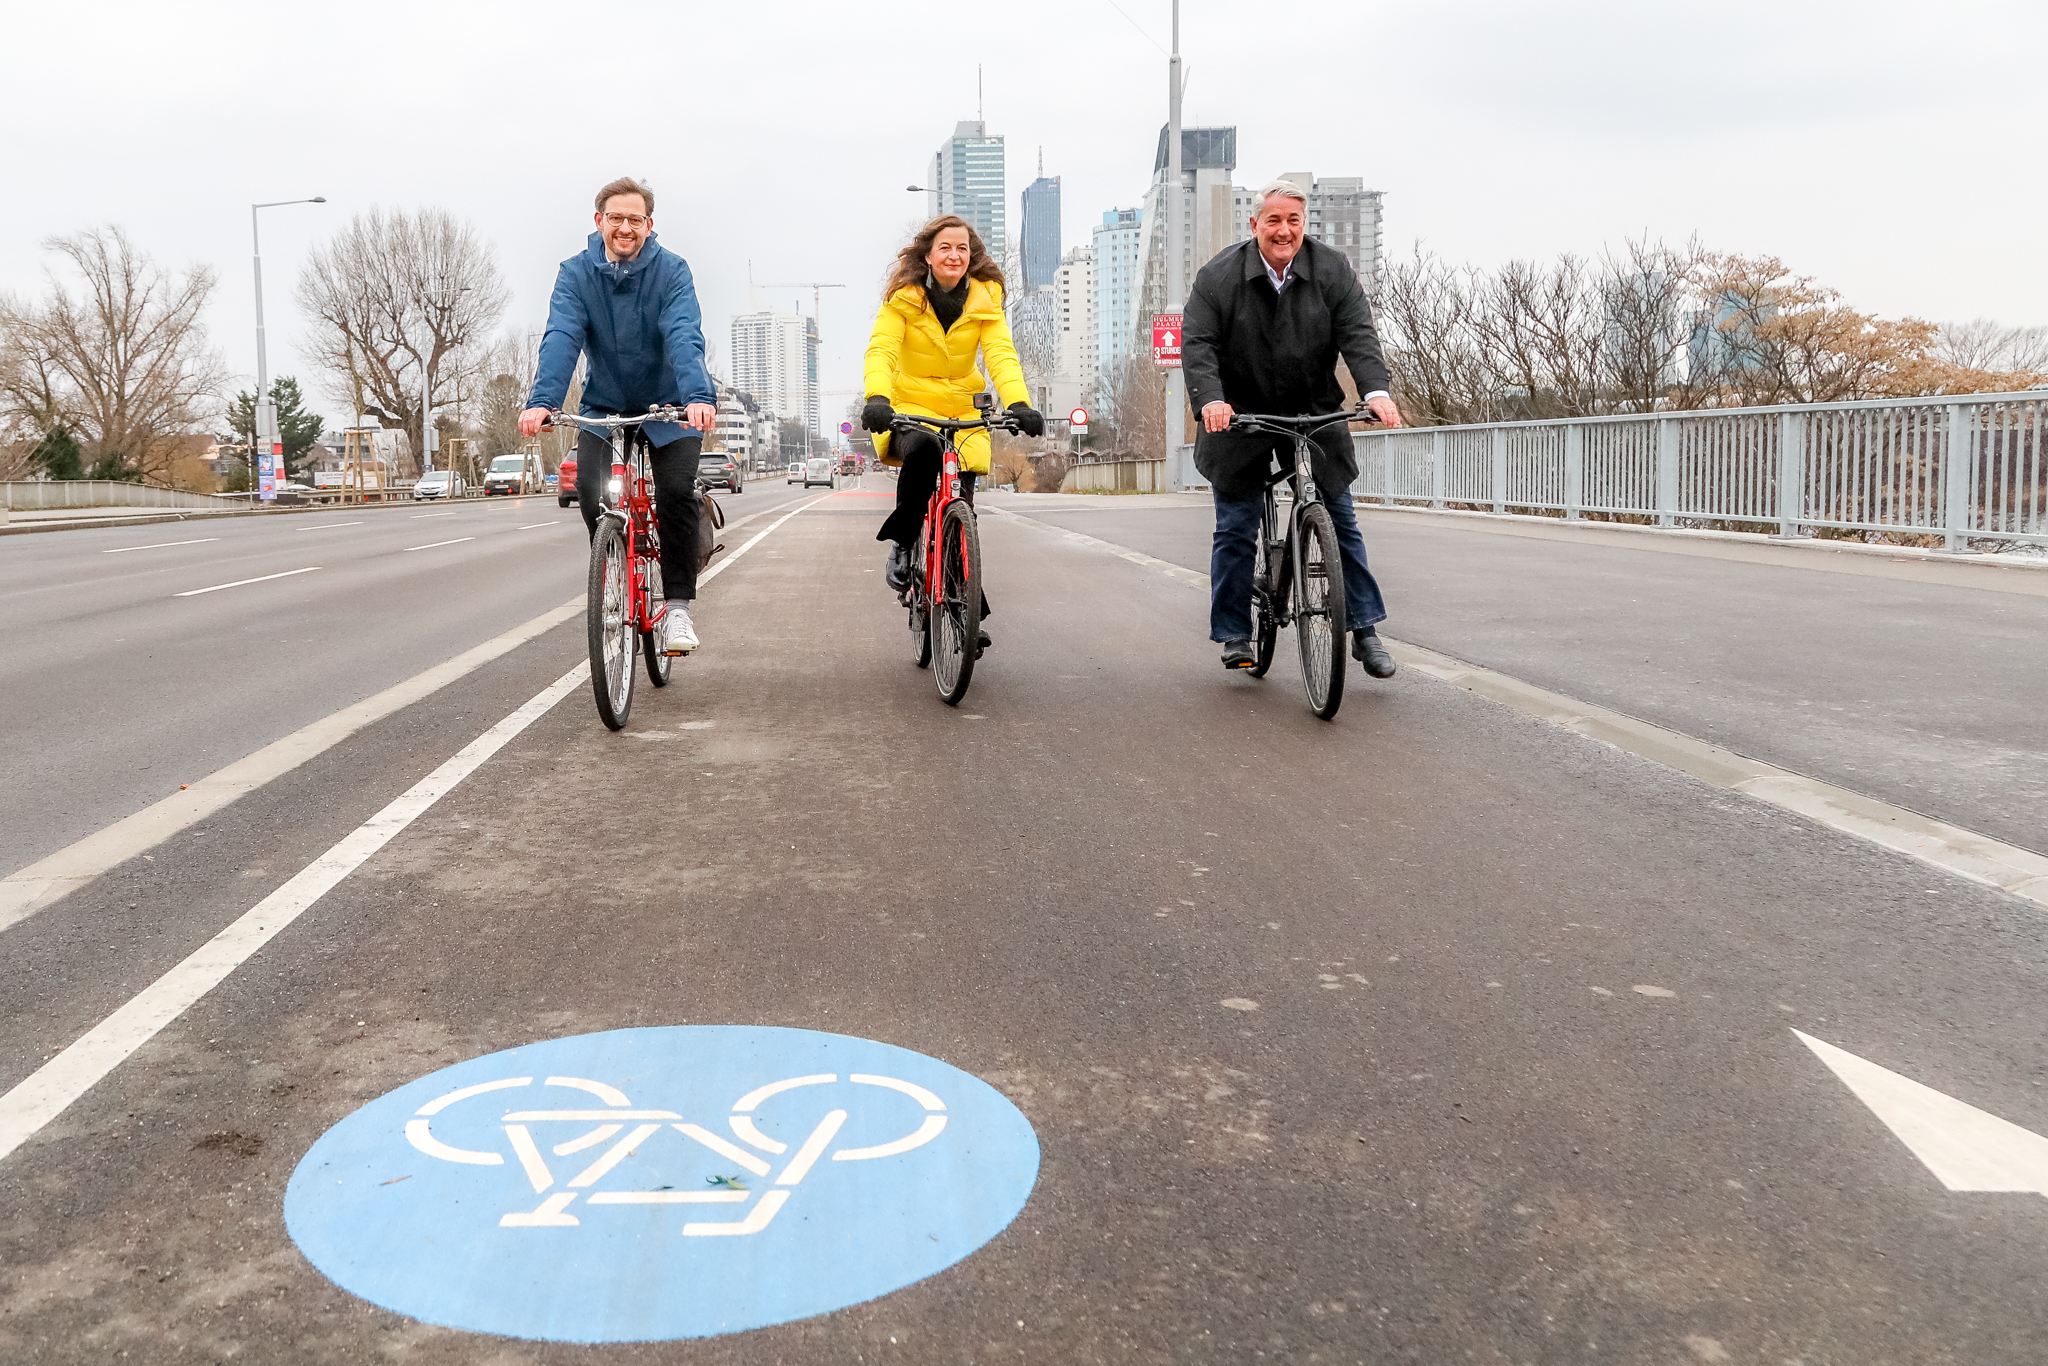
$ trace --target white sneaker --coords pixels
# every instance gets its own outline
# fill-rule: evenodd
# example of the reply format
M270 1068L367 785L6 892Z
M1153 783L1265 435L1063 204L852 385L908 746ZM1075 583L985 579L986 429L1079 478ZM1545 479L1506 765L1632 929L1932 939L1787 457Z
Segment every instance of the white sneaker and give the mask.
M671 600L667 605L662 630L663 653L672 656L684 655L699 647L700 643L694 629L687 604Z

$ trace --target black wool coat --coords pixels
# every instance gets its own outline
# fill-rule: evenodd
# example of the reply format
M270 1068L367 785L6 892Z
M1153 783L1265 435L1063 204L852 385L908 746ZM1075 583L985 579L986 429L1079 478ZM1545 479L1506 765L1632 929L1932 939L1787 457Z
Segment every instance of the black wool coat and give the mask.
M1235 244L1216 255L1197 275L1183 319L1182 357L1189 403L1197 415L1207 402L1226 401L1238 412L1295 415L1338 411L1344 395L1334 370L1341 354L1362 396L1390 385L1365 294L1347 259L1335 249L1305 237L1294 260L1287 288L1276 293L1255 240ZM1196 467L1225 497L1242 497L1261 489L1276 442L1270 436L1204 431L1197 440ZM1348 485L1358 477L1354 446L1345 427L1335 426L1319 434L1318 482ZM1290 443L1281 447L1283 465L1292 457Z

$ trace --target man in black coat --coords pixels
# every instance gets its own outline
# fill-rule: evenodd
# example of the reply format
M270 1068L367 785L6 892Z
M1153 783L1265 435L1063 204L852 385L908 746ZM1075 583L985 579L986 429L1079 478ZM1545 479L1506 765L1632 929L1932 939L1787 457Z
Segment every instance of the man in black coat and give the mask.
M1252 668L1250 605L1257 530L1268 473L1276 453L1284 469L1293 462L1291 439L1229 430L1235 411L1295 416L1339 411L1344 399L1334 368L1341 354L1367 405L1385 426L1401 425L1363 289L1343 254L1306 236L1306 194L1290 181L1275 181L1255 198L1251 222L1254 238L1221 251L1198 274L1183 317L1182 354L1189 402L1204 422L1195 464L1212 485L1216 517L1212 548L1212 639L1222 644L1225 668ZM1315 479L1337 531L1354 655L1373 677L1390 677L1396 668L1374 628L1387 615L1378 586L1370 573L1349 490L1359 471L1348 426L1334 425L1316 434Z

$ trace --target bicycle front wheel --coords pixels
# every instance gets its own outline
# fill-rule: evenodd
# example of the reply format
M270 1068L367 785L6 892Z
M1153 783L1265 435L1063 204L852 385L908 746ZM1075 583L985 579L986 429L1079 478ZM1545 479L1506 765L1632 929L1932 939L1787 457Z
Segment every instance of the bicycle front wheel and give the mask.
M976 519L971 506L961 499L946 506L940 527L939 582L933 596L930 620L934 680L944 702L956 706L967 692L978 650L982 588L981 559Z
M632 586L627 543L623 530L613 517L603 517L593 538L588 578L586 616L592 684L599 716L611 730L623 729L630 711L634 686L635 656L631 603Z
M1318 504L1306 507L1298 518L1300 567L1293 585L1294 620L1297 631L1303 681L1308 703L1319 718L1330 719L1340 707L1346 666L1345 647L1347 619L1340 558L1334 524L1326 508Z

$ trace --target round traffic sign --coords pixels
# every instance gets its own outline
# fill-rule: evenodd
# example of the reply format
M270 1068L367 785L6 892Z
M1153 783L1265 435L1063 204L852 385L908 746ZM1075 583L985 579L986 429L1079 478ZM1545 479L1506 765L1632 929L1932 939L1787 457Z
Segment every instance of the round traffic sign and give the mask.
M530 1339L592 1343L707 1337L801 1319L880 1297L956 1264L1001 1232L1020 1212L1036 1181L1040 1151L1029 1120L1002 1094L972 1075L923 1054L869 1040L799 1029L741 1026L673 1026L612 1031L541 1042L469 1060L418 1079L363 1106L322 1135L296 1167L285 1196L285 1226L309 1261L346 1291L394 1312L453 1328Z
M843 434L850 434L853 430L853 424L849 421L843 421L839 426L839 431Z
M1076 407L1070 412L1069 419L1071 425L1078 426L1086 426L1088 422L1088 414L1086 409L1082 407Z

